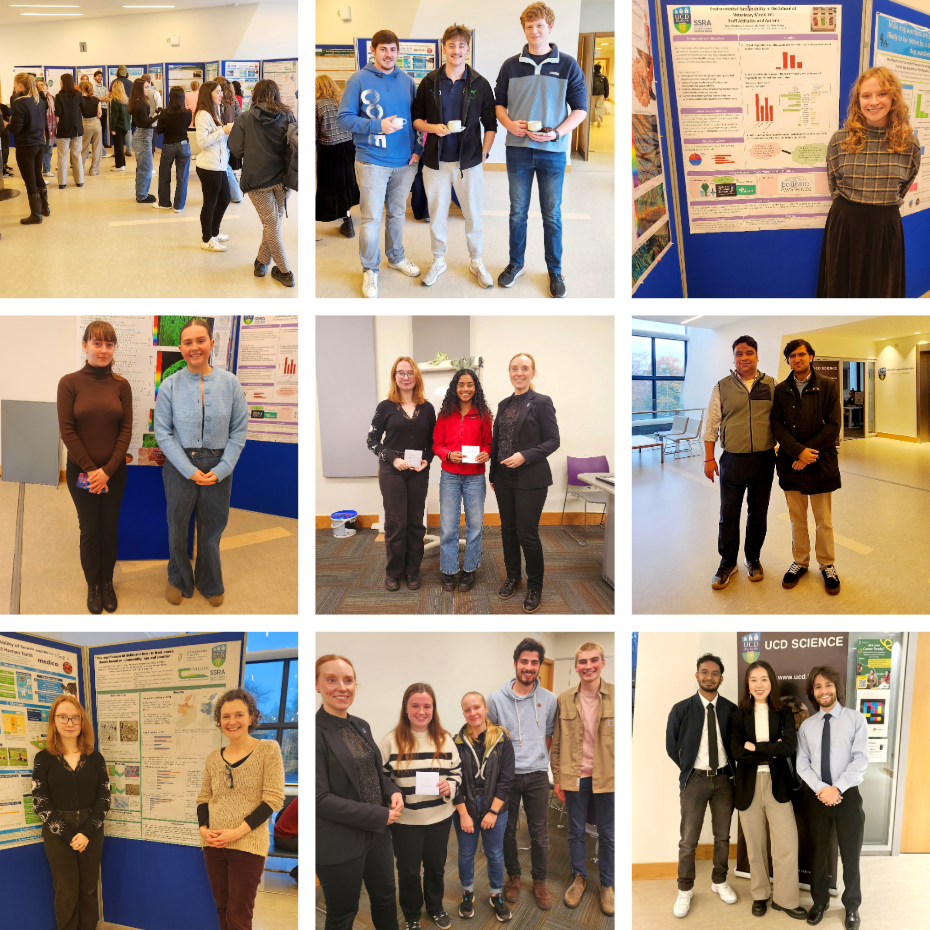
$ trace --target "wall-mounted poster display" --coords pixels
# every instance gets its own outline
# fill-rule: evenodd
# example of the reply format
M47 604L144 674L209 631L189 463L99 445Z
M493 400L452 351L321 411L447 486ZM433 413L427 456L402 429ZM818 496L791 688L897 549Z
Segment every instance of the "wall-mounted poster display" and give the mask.
M163 63L156 63L147 65L147 72L151 77L151 81L154 88L157 89L162 98L162 106L167 108L167 89L165 83L165 69ZM189 90L189 87L184 89Z
M395 65L410 75L417 86L426 75L437 68L440 54L440 43L439 39L427 40L400 39L400 45ZM368 63L374 60L374 56L370 38L355 38L356 68L361 69Z
M126 65L127 71L127 77L130 83L143 75L146 71L146 65ZM112 86L112 82L118 77L117 72L120 65L112 65L107 67L107 84L108 88Z
M38 79L44 79L44 66L30 66L14 65L10 74L10 84L9 82L10 93L12 92L13 82L16 74L23 73L27 73ZM6 103L9 104L9 93L5 93L6 99ZM4 89L7 87L4 83Z
M315 68L316 76L327 75L331 78L340 90L344 90L346 81L356 69L355 62L355 52L352 45L329 45L317 44L315 50Z
M260 61L221 61L220 65L222 73L229 81L238 80L242 89L242 108L245 112L250 106L253 89L260 76Z
M204 81L213 81L219 74L219 61L205 62L205 74Z
M296 117L298 112L298 58L288 59L266 60L262 62L262 78L275 81L278 86L281 101L292 110Z
M190 85L191 81L195 80L201 83L205 81L204 75L205 69L204 63L166 63L168 86L179 85L184 87L186 91L190 91Z
M94 83L93 76L95 72L99 70L105 75L106 72L104 66L100 65L91 65L89 66L82 66L76 70L77 82L80 83L82 77L86 75L88 81L93 85Z
M44 66L44 77L54 97L60 89L60 79L62 74L68 74L75 79L75 68L72 66Z

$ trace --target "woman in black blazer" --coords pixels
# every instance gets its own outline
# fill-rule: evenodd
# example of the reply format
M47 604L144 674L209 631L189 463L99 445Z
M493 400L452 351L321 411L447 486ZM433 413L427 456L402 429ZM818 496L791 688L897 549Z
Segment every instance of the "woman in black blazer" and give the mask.
M403 809L403 795L383 772L381 754L366 722L347 713L355 698L356 684L354 666L346 657L330 654L316 660L316 688L323 702L316 716L316 871L326 902L325 930L351 930L358 907L363 879L369 897L375 930L398 930L393 848L388 825L398 820Z
M775 888L781 901L772 900L772 909L785 911L794 919L805 920L808 912L799 905L798 870L798 832L790 793L795 782L794 757L797 746L797 733L792 709L781 701L777 676L768 662L761 660L749 665L744 678L744 696L737 712L731 715L731 753L737 764L735 780L734 805L739 812L750 865L753 916L764 916L771 891L766 856L766 824L770 839Z
M538 530L539 522L549 487L553 482L547 457L559 448L560 441L554 406L550 397L534 392L531 379L535 376L535 360L527 353L519 353L509 361L509 375L515 393L500 402L493 428L489 480L497 498L500 517L502 542L507 578L498 595L503 599L511 598L521 583L521 547L526 562L527 592L523 607L525 612L534 612L540 605L544 574L543 552Z

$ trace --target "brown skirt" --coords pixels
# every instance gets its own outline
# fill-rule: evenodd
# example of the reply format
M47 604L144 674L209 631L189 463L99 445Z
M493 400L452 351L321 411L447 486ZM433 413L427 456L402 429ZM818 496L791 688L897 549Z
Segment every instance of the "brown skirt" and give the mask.
M905 298L905 256L903 227L899 209L896 205L869 205L851 202L839 195L833 202L825 227L822 243L817 298Z

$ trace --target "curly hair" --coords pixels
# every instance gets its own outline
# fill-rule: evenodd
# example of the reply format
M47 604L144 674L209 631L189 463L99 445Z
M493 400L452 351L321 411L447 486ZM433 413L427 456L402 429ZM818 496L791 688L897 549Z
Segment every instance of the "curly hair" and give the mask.
M255 697L248 691L244 689L231 689L223 694L216 702L213 713L215 723L218 728L222 727L221 720L222 709L225 703L240 700L246 704L250 718L248 733L252 732L262 720L262 714L258 709Z
M492 413L486 401L484 393L477 375L472 369L464 368L457 371L452 378L445 394L437 419L451 416L460 411L460 401L457 394L457 386L462 375L467 374L471 376L475 385L475 390L472 400L472 406L481 419L492 420Z
M873 67L860 74L850 91L847 118L844 128L847 132L847 136L840 144L845 151L852 154L860 152L864 146L868 127L859 100L862 84L873 78L877 80L882 89L892 93L892 104L888 115L886 129L886 141L890 152L903 153L907 151L912 143L913 130L909 122L908 111L900 81L892 71L885 67Z
M835 690L837 703L842 707L845 703L845 688L840 673L834 667L827 665L821 665L813 668L809 674L806 689L807 696L810 702L814 707L819 709L819 705L814 694L814 683L816 678L820 676L833 683Z

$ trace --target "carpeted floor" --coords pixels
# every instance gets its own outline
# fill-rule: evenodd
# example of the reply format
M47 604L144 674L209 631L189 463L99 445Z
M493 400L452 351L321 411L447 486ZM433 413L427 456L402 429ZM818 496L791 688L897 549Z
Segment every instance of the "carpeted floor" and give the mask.
M522 604L526 593L524 565L524 582L518 593L508 600L501 600L496 593L506 578L499 527L487 526L483 530L482 559L474 587L467 593L448 593L441 589L439 547L426 552L421 569L422 587L410 591L403 582L398 592L388 592L384 587L384 547L375 530L360 530L351 538L335 538L330 529L317 529L316 534L316 614L523 614ZM541 606L536 613L555 614L612 614L614 610L614 590L600 577L604 530L600 527L588 527L587 547L581 547L557 526L541 526L540 530L545 562L545 579ZM577 536L582 527L572 527L573 534Z
M518 930L611 930L614 918L605 916L599 906L598 864L591 860L595 852L596 839L590 836L586 837L586 869L588 874L587 887L578 907L570 910L563 902L564 891L571 883L571 867L567 844L567 825L558 826L559 811L550 807L547 882L553 905L548 912L537 908L532 888L530 854L530 841L523 817L517 834L522 878L519 901L509 905L513 917L505 926ZM489 890L486 860L480 845L475 858L475 916L467 921L468 930L492 930L501 926L488 902ZM456 834L453 828L450 833L445 871L444 908L452 920L454 928L467 922L457 914L463 893L458 878ZM370 930L373 926L367 893L363 889L358 913L353 923L354 930ZM325 904L322 889L316 886L316 930L323 930L325 922ZM421 916L421 927L425 930L435 930L435 925L424 912ZM405 927L403 914L398 907L399 927Z

